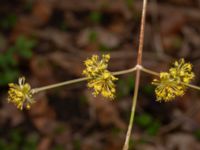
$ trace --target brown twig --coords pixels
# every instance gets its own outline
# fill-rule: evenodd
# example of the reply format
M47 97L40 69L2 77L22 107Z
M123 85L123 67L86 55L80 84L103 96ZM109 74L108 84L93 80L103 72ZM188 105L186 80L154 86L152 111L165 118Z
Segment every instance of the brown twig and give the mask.
M132 106L131 110L131 114L129 123L128 130L126 136L125 142L123 148L123 150L128 150L129 148L129 143L132 129L133 125L135 112L137 100L139 88L140 81L140 77L141 69L140 69L142 62L142 56L144 41L144 36L145 24L146 14L147 0L143 0L142 16L141 21L141 25L139 41L139 46L138 51L137 62L136 69L137 67L136 75L136 79L134 92Z

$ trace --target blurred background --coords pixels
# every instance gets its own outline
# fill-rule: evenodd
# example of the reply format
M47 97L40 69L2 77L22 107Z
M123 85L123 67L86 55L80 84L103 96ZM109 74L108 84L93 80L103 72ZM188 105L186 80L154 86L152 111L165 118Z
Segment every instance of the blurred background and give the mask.
M123 75L117 82L117 97L113 102L100 97L94 98L86 87L86 83L75 84L37 94L35 98L36 102L30 111L20 111L6 101L9 82L16 82L18 77L24 75L33 88L81 77L84 68L83 61L93 54L111 53L111 59L108 69L115 71L131 68L135 65L137 52L142 0L8 0L1 0L0 9L0 150L121 150L127 129L131 107L134 84L134 74ZM154 87L151 83L153 77L143 72L142 76L134 126L130 150L200 150L200 91L191 89L182 97L178 97L175 101L167 103L159 103L155 101ZM143 61L143 65L156 71L165 71L175 59L184 58L193 64L196 77L193 83L200 86L200 0L149 0L147 15Z

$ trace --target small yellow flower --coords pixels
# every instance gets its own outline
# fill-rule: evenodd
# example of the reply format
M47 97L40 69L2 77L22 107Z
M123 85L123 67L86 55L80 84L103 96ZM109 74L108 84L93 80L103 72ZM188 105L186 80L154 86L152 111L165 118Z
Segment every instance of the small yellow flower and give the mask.
M112 75L112 73L107 70L108 64L107 64L110 58L110 55L108 54L104 55L102 55L102 57L101 61L97 55L93 55L91 58L86 60L85 63L86 68L87 69L83 70L83 74L90 78L88 83L88 87L94 89L93 95L96 96L100 94L105 97L113 99L115 97L115 93L116 93L114 81L118 79Z
M166 72L162 72L161 74L160 72L160 80L154 79L152 83L157 86L155 90L156 95L157 99L157 101L161 101L164 100L165 102L173 100L176 96L180 96L184 95L186 88L182 84L178 83L172 79L170 78L170 74Z
M169 73L170 71L171 76L177 80L178 81L186 83L192 82L191 81L194 77L195 76L193 72L192 71L192 64L188 63L187 62L186 64L184 59L180 59L179 61L175 61L174 66L175 67L170 68Z
M186 83L187 84L191 82L195 75L194 74L192 71L192 65L189 63L185 63L185 60L183 59L178 60L180 61L175 61L175 62L172 68L169 69L169 72L161 72L160 75L160 80L154 79L152 83L153 84L157 86L155 90L156 96L158 101L165 101L165 102L173 100L176 96L183 96L185 93L187 87L182 83Z
M92 59L88 59L84 62L86 67L86 68L83 72L83 74L87 76L88 77L94 77L100 74L105 70L106 70L108 66L107 62L108 63L110 59L110 55L108 54L104 55L102 55L102 59L100 60L99 61L99 57L98 55L94 55L90 58Z
M10 83L9 85L8 98L8 102L10 102L16 105L18 109L22 110L25 106L26 109L30 109L32 103L34 103L34 100L32 98L33 92L32 94L31 87L28 83L25 83L25 79L26 78L22 77L20 79L19 77L18 84Z
M112 75L109 71L105 70L102 74L95 78L90 80L88 83L88 87L94 89L93 95L96 96L101 93L104 97L113 99L115 96L115 92L116 92L115 88L115 84L112 82L118 79Z

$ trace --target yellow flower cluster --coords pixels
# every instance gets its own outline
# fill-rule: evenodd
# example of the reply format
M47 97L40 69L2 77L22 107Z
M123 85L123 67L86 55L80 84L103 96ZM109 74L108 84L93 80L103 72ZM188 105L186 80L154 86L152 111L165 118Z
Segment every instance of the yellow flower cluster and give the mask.
M102 57L101 61L97 55L93 55L91 58L86 60L84 64L85 64L86 68L87 69L83 70L83 74L89 77L88 87L94 89L93 95L96 96L100 94L105 97L113 99L115 96L115 92L116 92L115 88L115 84L112 82L118 79L112 75L112 73L107 70L109 59L110 61L110 55L108 54L105 55L102 55Z
M10 102L16 105L18 109L22 110L25 106L26 109L30 109L32 103L34 103L34 100L32 98L33 92L32 94L31 87L28 83L25 83L25 79L26 78L22 77L20 79L19 77L18 84L10 83L9 85L8 98L8 102Z
M174 66L175 67L170 68L169 73L170 71L171 76L177 80L177 82L182 82L187 83L191 82L191 81L194 77L195 76L193 72L192 71L192 64L190 63L185 63L185 60L183 59L178 60L180 61L175 61Z
M108 63L110 59L110 55L108 54L106 55L102 55L102 59L100 60L99 61L99 57L98 55L94 55L89 59L87 59L84 63L86 67L86 68L87 69L83 70L83 74L90 78L96 77L97 76L106 70L107 70L108 64L106 63Z
M186 87L183 83L187 84L191 82L195 75L194 74L192 71L192 65L189 63L185 63L185 60L183 59L178 60L180 61L175 61L175 62L172 68L169 69L169 72L161 72L160 75L160 80L154 79L152 83L153 84L157 86L155 90L156 96L158 101L165 101L165 102L173 100L176 96L180 96L184 95L185 91L186 91Z

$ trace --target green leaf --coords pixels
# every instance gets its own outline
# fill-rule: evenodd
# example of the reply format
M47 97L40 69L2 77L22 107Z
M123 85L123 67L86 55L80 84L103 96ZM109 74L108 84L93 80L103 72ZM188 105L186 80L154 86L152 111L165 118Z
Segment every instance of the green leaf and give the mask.
M28 136L25 140L24 146L23 146L22 150L36 150L37 149L37 145L39 138L37 134L32 134Z
M149 135L153 136L157 134L161 126L160 122L156 121L153 121L148 127L146 131Z
M64 146L60 145L56 145L53 149L54 150L64 150Z
M126 79L119 79L117 83L118 93L117 91L117 96L119 99L125 96L129 96L128 95L130 91L129 90L129 86L128 88Z
M0 149L2 150L6 150L7 146L5 141L2 139L0 139Z
M145 128L147 127L152 123L153 119L149 114L143 113L145 114L139 115L141 116L136 116L136 120L135 118L137 124L142 127Z
M5 70L1 75L0 73L0 77L1 81L0 79L0 85L3 86L4 86L11 82L14 82L17 78L19 74L19 71L15 69L11 70L12 69L8 70Z
M30 58L32 55L32 48L34 48L36 44L36 41L32 40L29 40L22 36L21 36L16 40L15 47L15 48L18 54L23 57L26 58Z
M126 5L130 8L133 6L134 2L134 0L126 0L125 3L126 1Z
M128 77L123 79L119 79L117 83L119 85L117 86L118 88L119 93L118 91L117 96L119 99L124 96L127 96L131 93L129 92L132 92L134 88L135 80L133 77L134 76L128 76Z
M22 140L21 131L16 129L14 131L13 129L10 133L10 137L13 144L14 143L19 144Z
M149 85L147 85L143 87L143 90L146 94L151 95L153 94L155 90L155 86Z
M0 27L4 29L9 29L13 27L16 23L17 17L15 14L9 14L3 18L0 22Z
M0 68L2 69L6 69L7 67L6 58L2 55L0 55Z
M89 35L88 36L89 41L92 42L96 42L97 40L98 35L97 32L93 31L90 31Z
M95 23L100 23L102 19L102 15L101 12L95 11L93 12L91 12L89 16L90 20Z
M14 56L14 51L16 50L12 47L8 49L8 50L4 55L5 60L7 64L7 66L17 66L18 63L17 62Z
M133 91L135 83L135 78L134 80L133 76L128 76L128 81L129 91Z
M198 129L194 132L194 136L199 140L200 140L200 129Z
M20 55L24 57L25 58L31 58L33 54L32 51L27 49L28 50L22 50L20 51Z
M74 150L81 150L81 141L78 139L77 139L73 142L74 148Z
M121 130L120 128L114 127L111 129L113 135L116 136L120 134Z
M103 52L107 52L110 51L109 47L103 44L100 44L99 47L99 51Z

